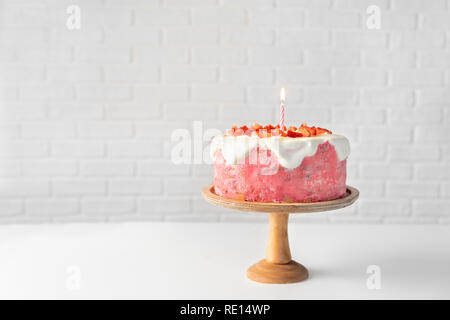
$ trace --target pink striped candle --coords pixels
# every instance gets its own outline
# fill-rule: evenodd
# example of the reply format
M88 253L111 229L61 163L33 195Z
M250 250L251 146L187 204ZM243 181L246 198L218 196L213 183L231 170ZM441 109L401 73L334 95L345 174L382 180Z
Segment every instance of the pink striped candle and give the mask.
M285 109L285 105L284 107L286 93L285 90L285 88L281 88L280 95L280 101L281 99L280 108L280 129L283 130L285 126L284 127Z

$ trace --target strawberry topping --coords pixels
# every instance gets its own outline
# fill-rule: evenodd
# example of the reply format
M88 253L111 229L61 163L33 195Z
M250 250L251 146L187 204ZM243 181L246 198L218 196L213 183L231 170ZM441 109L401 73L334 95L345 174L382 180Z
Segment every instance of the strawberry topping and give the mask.
M250 128L245 125L240 127L234 126L229 130L227 132L228 135L238 136L242 135L246 135L251 136L256 135L261 138L265 138L275 136L279 136L295 138L306 137L311 137L329 134L332 134L332 132L326 129L318 127L313 126L311 127L306 124L301 124L298 128L293 126L286 128L281 129L279 124L275 126L269 125L263 126L257 123L255 123L250 126Z

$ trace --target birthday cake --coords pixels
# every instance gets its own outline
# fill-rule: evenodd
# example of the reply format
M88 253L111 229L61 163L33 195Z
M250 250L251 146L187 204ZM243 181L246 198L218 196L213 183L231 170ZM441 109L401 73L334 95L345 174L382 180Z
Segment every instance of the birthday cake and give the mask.
M317 127L310 127L304 124L299 127L262 126L256 123L251 126L234 127L225 134L217 136L211 142L211 155L214 161L214 192L221 197L232 199L250 201L287 203L298 202L306 203L338 199L346 194L346 160L350 152L349 141L344 136L333 134L329 130Z

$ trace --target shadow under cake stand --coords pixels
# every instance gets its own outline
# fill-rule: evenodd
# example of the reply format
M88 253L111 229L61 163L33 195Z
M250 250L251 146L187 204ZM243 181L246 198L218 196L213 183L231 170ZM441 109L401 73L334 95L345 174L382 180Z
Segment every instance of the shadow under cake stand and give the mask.
M203 197L212 204L228 208L244 211L269 213L269 222L270 226L268 242L265 259L264 259L253 265L247 271L247 277L254 281L264 283L290 283L302 281L308 278L308 270L302 265L292 260L290 250L288 238L288 218L290 213L301 213L320 212L339 209L353 204L359 196L359 191L355 188L347 186L346 194L341 198L334 200L310 203L277 203L255 202L229 199L218 196L214 191L214 185L206 186L202 191Z

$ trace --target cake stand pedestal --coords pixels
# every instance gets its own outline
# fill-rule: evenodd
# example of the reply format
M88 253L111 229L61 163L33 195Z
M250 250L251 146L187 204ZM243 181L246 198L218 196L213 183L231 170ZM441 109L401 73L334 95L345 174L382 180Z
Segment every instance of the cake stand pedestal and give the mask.
M346 194L341 198L335 200L309 203L276 203L254 202L228 199L218 196L214 191L214 186L211 185L204 188L202 192L204 198L212 204L237 210L269 213L269 225L270 223L269 235L265 258L252 266L247 270L247 277L253 281L265 283L290 283L302 281L308 278L308 270L302 265L292 260L290 250L288 238L288 218L290 213L304 213L328 211L343 208L352 204L356 201L359 196L359 191L353 187L347 186Z

